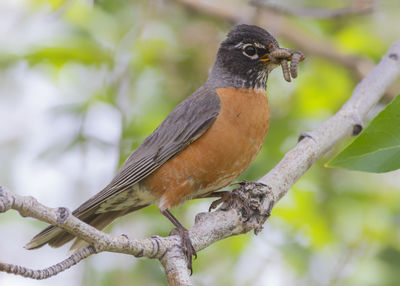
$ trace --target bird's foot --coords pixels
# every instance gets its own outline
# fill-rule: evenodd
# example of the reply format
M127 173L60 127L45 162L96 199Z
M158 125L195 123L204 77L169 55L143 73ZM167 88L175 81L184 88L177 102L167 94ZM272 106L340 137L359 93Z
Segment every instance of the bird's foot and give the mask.
M220 198L215 201L212 202L209 208L209 211L213 211L212 210L217 208L218 206L222 204L221 209L225 210L232 206L234 202L238 203L240 206L241 211L242 209L242 216L247 219L250 218L252 212L251 210L250 203L249 203L247 198L240 192L234 190L232 191L215 192L210 194L212 197L212 195L216 196L220 196ZM247 181L242 181L234 184L240 184L240 185L248 183Z
M173 235L178 235L181 237L182 241L182 250L187 260L187 267L190 271L192 275L193 272L192 267L192 257L193 255L196 259L197 258L197 254L194 248L190 239L188 230L184 227L181 224L172 214L168 209L163 209L165 210L160 210L162 214L168 218L176 227L176 228L171 231L172 236Z
M174 229L171 232L172 235L178 235L181 237L182 241L182 250L187 260L187 268L190 270L191 276L193 272L192 265L192 257L194 256L195 260L197 258L197 254L194 248L190 239L188 230L183 227L178 227Z
M207 195L207 197L218 197L220 198L212 202L210 206L208 211L210 212L215 209L220 205L229 201L230 200L231 192L229 191L220 191L216 192L213 192Z
M263 224L270 215L271 211L276 199L271 191L269 186L259 182L243 181L236 183L240 185L239 187L230 192L215 192L206 196L209 197L221 197L210 205L210 210L214 209L221 204L220 210L227 210L233 208L240 212L244 222L248 222L251 227L254 228L255 234L259 233L262 229Z

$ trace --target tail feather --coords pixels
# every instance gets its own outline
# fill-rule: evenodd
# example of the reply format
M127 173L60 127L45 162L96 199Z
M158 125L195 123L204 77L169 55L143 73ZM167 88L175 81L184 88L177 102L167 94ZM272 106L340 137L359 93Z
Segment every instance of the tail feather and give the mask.
M62 246L70 241L76 237L71 234L60 228L53 226L49 226L41 232L31 239L32 240L23 247L30 250L39 248L47 244L51 246L56 248ZM104 229L108 225L112 223L115 219L128 213L138 210L147 206L148 205L138 206L127 210L119 211L112 211L103 213L99 213L85 214L79 217L78 218L90 225L100 230ZM86 245L84 241L77 238L71 247L71 250L74 250Z
M63 237L65 232L65 236L72 236L61 229L53 226L49 226L41 232L31 239L32 240L23 247L29 250L39 248L61 235L62 235Z
M115 211L117 212L113 212L103 213L98 215L91 221L90 225L91 225L100 230L104 229L104 228L110 224L117 218L125 214L125 212L121 211ZM77 238L75 240L70 248L70 251L72 251L88 245L89 244L85 241ZM62 245L67 242L65 242L60 245ZM51 244L50 242L50 246L54 246Z

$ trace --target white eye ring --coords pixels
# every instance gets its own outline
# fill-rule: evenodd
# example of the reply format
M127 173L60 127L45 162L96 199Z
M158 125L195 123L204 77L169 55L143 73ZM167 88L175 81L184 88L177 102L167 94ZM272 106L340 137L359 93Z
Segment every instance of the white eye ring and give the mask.
M259 57L257 53L257 51L253 44L247 44L242 47L242 53L246 56L253 60L258 59ZM249 47L253 48L254 53L253 54L249 53L249 49L248 49ZM245 50L247 49L248 51Z

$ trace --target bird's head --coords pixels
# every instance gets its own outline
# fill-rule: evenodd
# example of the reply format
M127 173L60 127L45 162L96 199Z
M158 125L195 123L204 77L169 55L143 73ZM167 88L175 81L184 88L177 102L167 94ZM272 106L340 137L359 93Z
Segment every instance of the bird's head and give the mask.
M281 64L282 58L273 57L273 52L281 50L286 50L279 47L277 40L269 33L265 30L257 26L241 24L234 27L228 34L226 39L222 42L218 51L212 72L212 77L217 78L226 84L236 87L240 87L260 89L265 89L269 72Z

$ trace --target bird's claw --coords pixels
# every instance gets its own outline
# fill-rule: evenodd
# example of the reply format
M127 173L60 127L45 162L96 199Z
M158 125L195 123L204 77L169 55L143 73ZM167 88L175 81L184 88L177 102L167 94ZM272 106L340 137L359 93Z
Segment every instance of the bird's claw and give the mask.
M180 236L182 240L182 250L187 260L187 267L190 271L191 276L193 272L192 265L192 257L193 255L196 260L197 258L197 254L194 248L190 239L188 230L184 228L176 228L171 231L171 234Z
M216 196L220 196L220 198L212 202L210 206L208 211L210 212L215 209L220 205L224 203L229 201L230 200L230 196L231 192L229 191L224 191L220 192L216 192L212 194Z
M241 193L233 191L226 191L221 194L221 198L218 199L212 202L209 208L209 212L210 211L216 208L220 205L226 203L227 206L232 206L232 205L234 201L238 203L241 207L243 217L247 219L249 219L252 213L250 205L245 197L242 196ZM242 184L247 182L245 181L243 182L239 182L236 184ZM227 209L225 208L227 207L220 208L224 210Z

